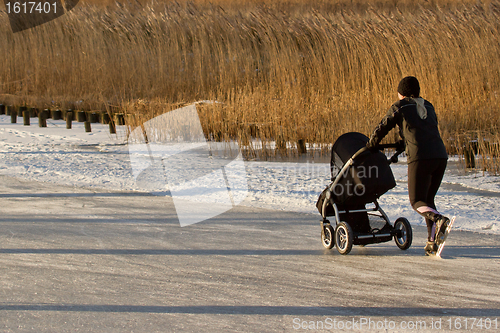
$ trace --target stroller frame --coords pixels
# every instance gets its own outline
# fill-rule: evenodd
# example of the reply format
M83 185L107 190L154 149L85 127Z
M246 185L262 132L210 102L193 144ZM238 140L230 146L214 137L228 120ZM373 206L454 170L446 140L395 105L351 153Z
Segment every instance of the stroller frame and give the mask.
M398 218L392 227L389 217L380 206L377 200L373 201L373 207L366 208L365 203L365 209L341 210L337 204L333 199L332 193L342 177L353 165L356 158L367 150L365 146L359 150L346 162L338 173L334 180L327 188L322 207L321 234L322 242L325 248L330 249L335 246L340 254L348 254L351 250L353 245L363 245L386 242L394 239L396 244L400 249L405 250L411 246L412 240L412 230L409 221L403 217ZM355 213L366 213L369 215L374 215L384 220L386 225L381 229L373 229L368 233L354 232L351 227L346 221L341 221L340 214L353 214ZM389 148L397 148L396 152L388 161L389 164L398 162L398 157L403 151L399 144L386 144L376 147L380 149ZM334 211L333 215L327 215L327 208L329 203L332 206ZM334 216L335 220L335 229L331 226L330 221L326 218L330 216Z

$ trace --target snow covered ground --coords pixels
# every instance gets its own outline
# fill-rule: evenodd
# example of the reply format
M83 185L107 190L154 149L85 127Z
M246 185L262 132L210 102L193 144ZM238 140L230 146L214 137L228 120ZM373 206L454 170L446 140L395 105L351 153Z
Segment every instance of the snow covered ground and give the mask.
M16 124L10 124L10 116L0 115L0 174L27 180L32 180L79 187L106 189L112 191L152 191L135 182L131 167L125 127L117 127L117 135L109 135L108 125L92 124L92 133L85 133L82 123L74 123L71 130L65 129L65 122L48 120L48 128L39 128L35 119L32 126L23 126L22 119ZM241 205L318 214L315 205L319 193L328 185L330 179L328 163L302 163L247 161L246 166L248 186L248 195ZM447 215L457 215L456 227L462 230L500 234L500 177L484 175L480 173L465 173L457 167L458 160L452 157L437 199L438 210ZM393 220L400 216L406 216L413 224L424 225L422 218L411 209L407 198L406 166L403 160L392 167L398 183L397 187L381 197L380 202L382 207Z

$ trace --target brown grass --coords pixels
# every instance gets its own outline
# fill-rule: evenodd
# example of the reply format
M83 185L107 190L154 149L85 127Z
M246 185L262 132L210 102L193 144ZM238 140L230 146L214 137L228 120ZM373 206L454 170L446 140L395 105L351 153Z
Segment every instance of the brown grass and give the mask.
M199 0L194 3L130 1L124 5L115 5L111 1L83 0L72 12L59 19L28 31L12 34L5 14L0 17L0 47L3 63L0 67L0 100L6 103L24 103L40 107L67 107L75 109L100 109L114 107L124 109L140 122L183 104L200 100L217 100L223 103L203 106L199 111L205 131L216 139L238 138L244 144L251 143L250 137L260 138L266 144L270 141L295 143L300 139L326 149L341 134L348 131L357 131L369 134L396 97L395 88L400 77L413 74L421 80L422 96L434 104L438 113L442 134L451 153L462 153L464 138L481 139L496 150L500 125L500 1L400 1L396 0L364 1L337 0L327 1L296 0L283 2L222 0L210 1ZM486 149L484 167L498 173L498 155Z

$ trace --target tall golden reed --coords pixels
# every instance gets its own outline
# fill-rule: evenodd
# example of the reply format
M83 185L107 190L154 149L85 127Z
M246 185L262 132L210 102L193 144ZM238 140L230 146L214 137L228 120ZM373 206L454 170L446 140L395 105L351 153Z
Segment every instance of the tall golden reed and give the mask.
M205 132L216 139L238 138L244 144L252 144L251 138L260 138L266 147L272 140L280 147L293 149L299 139L326 149L341 134L348 131L370 132L396 97L395 88L400 78L406 75L416 75L422 83L422 95L434 104L438 113L442 132L451 153L462 153L464 137L483 140L490 147L496 147L500 125L500 1L454 1L448 0L420 1L388 0L358 1L342 0L320 1L298 0L282 2L225 0L182 3L167 1L130 1L122 6L109 1L86 0L62 18L30 30L14 34L10 30L6 14L0 16L0 47L3 63L0 67L0 103L23 103L40 107L62 107L86 109L120 108L126 110L138 123L179 105L200 100L216 100L221 103L205 105L199 109ZM488 165L497 160L492 152L483 164L490 170L497 170Z

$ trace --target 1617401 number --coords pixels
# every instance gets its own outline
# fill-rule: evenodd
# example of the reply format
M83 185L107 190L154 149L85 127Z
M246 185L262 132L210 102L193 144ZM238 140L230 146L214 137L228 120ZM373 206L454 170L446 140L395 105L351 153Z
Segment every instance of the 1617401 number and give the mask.
M16 2L7 2L6 5L7 13L10 14L34 14L32 13L39 14L57 14L57 2L52 3L39 1L35 2L32 2L22 2L24 3Z

